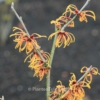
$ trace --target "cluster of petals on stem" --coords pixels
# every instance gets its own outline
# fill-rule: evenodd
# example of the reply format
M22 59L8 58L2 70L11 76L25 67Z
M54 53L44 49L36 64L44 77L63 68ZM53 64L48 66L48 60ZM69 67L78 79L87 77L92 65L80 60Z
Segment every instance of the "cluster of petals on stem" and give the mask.
M92 75L100 75L99 71L98 73L98 68L94 67L92 67L91 71L84 77L84 81L88 82L90 84L92 81ZM88 69L88 67L84 66L83 66L80 72L83 73L85 73Z
M60 80L60 85L57 85L54 91L50 93L52 94L49 100L83 100L84 96L85 96L85 92L84 87L86 87L90 89L90 85L92 81L92 75L100 75L100 73L99 73L97 68L96 67L92 67L89 73L88 73L79 81L76 80L76 77L74 73L71 73L72 75L69 81L69 87L66 88L63 84L62 86L62 82ZM81 71L82 73L86 73L88 69L85 65L84 67L82 67Z
M50 39L55 35L57 35L57 37L56 41L55 46L59 48L60 47L64 44L64 48L67 46L69 46L69 44L75 42L75 38L73 34L69 32L67 32L63 30L64 31L61 30L63 26L69 22L72 18L72 14L68 11L67 11L63 13L60 17L55 20L53 20L52 19L51 24L54 24L57 30L57 31L51 34L48 39ZM69 27L74 27L74 21L73 20L66 26Z
M55 30L57 31L53 33L49 36L48 40L49 39L53 38L51 37L57 34L57 37L55 45L57 47L61 47L62 45L63 44L64 44L64 48L67 46L69 46L69 44L75 42L75 38L73 34L69 32L65 32L63 28L63 26L64 28L66 24L66 27L74 27L74 22L73 18L74 16L78 16L79 17L79 21L81 22L86 21L84 22L88 22L87 17L90 17L94 19L95 21L96 19L96 17L94 12L90 10L83 10L85 11L78 10L78 9L75 5L71 4L69 5L68 5L65 11L60 17L55 20L53 20L52 19L51 24L54 24L57 30Z
M55 89L53 90L55 91L51 91L50 97L51 96L49 99L50 100L57 100L55 99L59 97L65 93L67 88L63 85L62 86L62 82L60 80L56 82L60 83L61 84L57 85Z
M96 19L96 17L94 12L90 10L79 11L77 7L75 5L71 4L66 8L65 14L66 13L69 11L71 14L76 15L80 16L79 17L79 21L81 22L86 21L84 22L88 22L87 17L90 17L94 19L95 21Z
M61 31L63 32L59 31L57 31L53 33L49 36L48 40L49 39L50 39L57 34L56 44L54 45L57 47L61 47L64 43L64 48L67 46L71 45L69 44L75 42L75 38L73 34L69 32Z
M49 62L50 58L50 54L47 52L42 51L44 50L39 51L41 52L41 54L46 61L47 62L42 61L41 57L40 57L36 51L35 51L30 54L25 58L24 62L26 62L27 59L29 59L28 62L29 62L29 66L28 67L34 70L34 75L32 75L40 78L40 82L42 80L45 74L47 74L50 69Z
M10 37L14 36L15 37L13 41L17 43L15 47L16 48L14 49L19 48L19 52L20 52L26 49L26 54L30 53L33 49L34 51L34 47L37 49L41 48L40 47L37 42L36 39L38 38L45 37L47 36L42 36L36 33L31 34L30 36L21 29L17 27L13 27L13 31L17 31L15 33L10 35Z
M60 17L55 20L53 20L52 19L51 24L55 24L55 25L57 29L57 30L61 30L62 26L66 24L66 23L72 19L71 16L71 15L68 11L67 13L63 13ZM68 24L68 27L74 27L74 21L72 21L72 22Z

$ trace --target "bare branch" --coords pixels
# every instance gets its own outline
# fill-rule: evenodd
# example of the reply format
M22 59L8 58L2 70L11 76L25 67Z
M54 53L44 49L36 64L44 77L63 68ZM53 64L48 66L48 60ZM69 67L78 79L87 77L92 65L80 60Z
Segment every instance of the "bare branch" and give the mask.
M30 36L28 31L23 21L21 15L20 17L14 8L14 2L12 2L11 7L12 10L21 23L23 27L28 35L29 36Z

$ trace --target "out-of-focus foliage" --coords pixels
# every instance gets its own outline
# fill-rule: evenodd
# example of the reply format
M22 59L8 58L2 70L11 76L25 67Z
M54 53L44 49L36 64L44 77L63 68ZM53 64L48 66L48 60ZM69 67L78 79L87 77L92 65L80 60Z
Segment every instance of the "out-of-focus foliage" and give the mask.
M13 2L17 2L17 0L5 0L5 4L8 5L9 5Z
M9 34L13 23L14 15L11 10L11 7L10 6L12 2L16 3L19 1L17 0L2 0L2 2L0 2L0 44L3 44L1 45L5 44L8 38L8 36Z

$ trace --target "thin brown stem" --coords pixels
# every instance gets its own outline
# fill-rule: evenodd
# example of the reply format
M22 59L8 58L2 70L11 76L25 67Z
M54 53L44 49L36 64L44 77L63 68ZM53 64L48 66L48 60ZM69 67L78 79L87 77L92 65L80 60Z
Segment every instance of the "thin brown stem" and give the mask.
M56 34L53 41L51 52L50 56L50 60L49 65L52 66L52 63L55 51L55 44L57 36L57 34ZM47 83L46 81L47 94L46 93L47 100L49 100L50 94L50 69L48 73L48 78L46 79ZM55 26L55 31L56 33L57 29Z
M29 37L30 35L23 21L21 15L20 17L14 8L14 2L12 2L11 7L12 10L16 16L19 20L26 32Z

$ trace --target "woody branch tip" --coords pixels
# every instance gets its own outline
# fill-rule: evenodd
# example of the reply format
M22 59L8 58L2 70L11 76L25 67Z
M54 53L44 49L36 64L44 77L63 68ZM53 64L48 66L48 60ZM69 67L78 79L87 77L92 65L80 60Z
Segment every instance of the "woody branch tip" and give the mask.
M28 31L23 21L21 16L19 16L14 7L14 2L11 3L11 8L14 13L22 25L28 36L30 36Z

